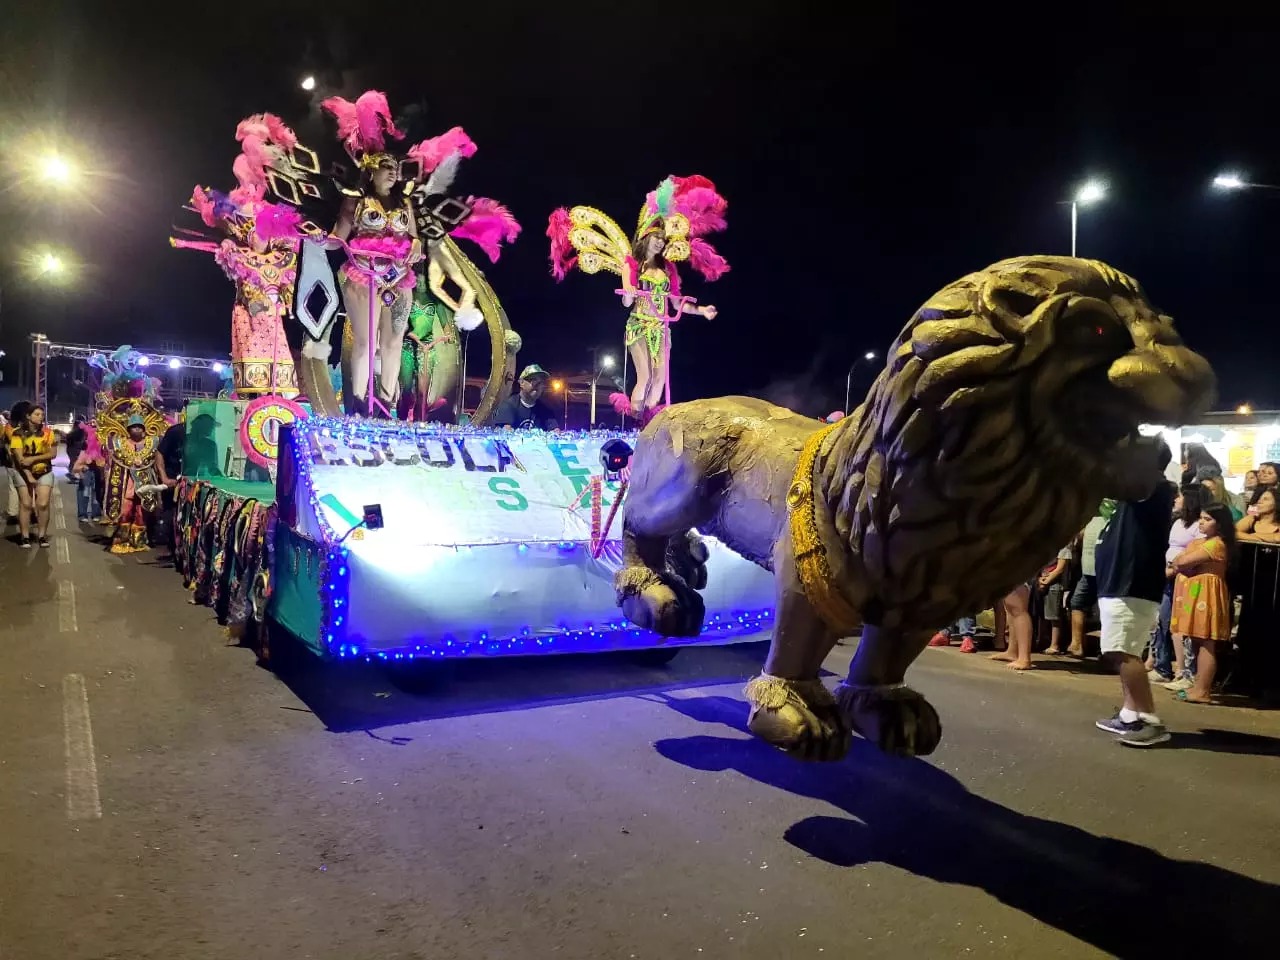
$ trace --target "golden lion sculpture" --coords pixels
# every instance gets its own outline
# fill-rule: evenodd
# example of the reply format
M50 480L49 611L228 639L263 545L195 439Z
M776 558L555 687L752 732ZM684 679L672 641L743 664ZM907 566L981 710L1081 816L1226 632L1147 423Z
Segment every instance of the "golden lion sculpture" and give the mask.
M904 684L905 673L935 630L998 601L1080 530L1102 498L1143 499L1162 481L1160 440L1139 437L1139 423L1180 424L1204 410L1212 400L1216 382L1207 361L1182 345L1170 318L1154 310L1135 281L1100 262L1061 257L1007 259L948 285L917 311L896 340L863 406L831 426L753 398L731 397L677 404L661 412L641 433L632 464L624 527L624 562L614 581L620 606L630 621L668 636L696 636L702 628L706 552L696 531L705 532L776 575L776 628L763 673L747 686L752 732L801 758L835 760L847 752L851 728L895 755L928 754L941 738L940 720L926 700ZM817 677L834 642L862 628L849 675L831 695Z

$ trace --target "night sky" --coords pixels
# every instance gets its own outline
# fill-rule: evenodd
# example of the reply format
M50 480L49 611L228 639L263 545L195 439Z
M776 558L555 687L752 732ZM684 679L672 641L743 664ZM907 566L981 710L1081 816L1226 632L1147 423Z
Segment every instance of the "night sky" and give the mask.
M1280 192L1211 193L1211 177L1228 166L1259 182L1280 182L1277 37L1259 24L1205 17L1127 19L1120 5L1065 16L1027 7L1017 18L802 13L817 4L618 5L509 3L363 4L351 15L336 4L186 5L18 2L0 37L0 130L9 188L1 195L0 342L8 351L6 381L33 328L59 339L109 344L182 339L191 353L228 351L232 288L207 255L170 249L166 240L194 183L230 188L235 123L250 112L275 111L309 144L334 150L332 127L316 106L324 95L385 89L395 110L423 108L410 133L415 141L460 123L478 144L455 188L507 202L526 229L496 266L482 265L525 343L520 359L568 374L589 366L588 346L620 346L624 316L607 277L574 274L558 286L547 271L546 218L556 205L595 204L630 229L644 194L668 173L709 175L730 201L729 231L713 239L734 270L715 285L687 279L687 291L720 309L716 321L687 317L676 330L672 379L677 399L736 392L764 394L816 414L842 405L847 365L868 349L882 351L915 307L942 284L1005 256L1069 252L1068 195L1089 175L1107 179L1110 195L1081 215L1079 250L1134 274L1220 373L1223 405L1277 406L1273 263L1280 220ZM17 182L13 164L33 131L91 150L94 175L74 205ZM31 287L17 261L40 241L70 249L83 261L77 288L62 295ZM313 95L297 87L306 72L320 81Z

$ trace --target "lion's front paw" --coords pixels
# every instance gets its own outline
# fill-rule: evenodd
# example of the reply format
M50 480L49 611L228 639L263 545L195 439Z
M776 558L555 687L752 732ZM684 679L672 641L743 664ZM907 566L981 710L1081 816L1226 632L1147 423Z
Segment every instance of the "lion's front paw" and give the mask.
M842 682L835 690L836 700L854 730L877 745L883 752L898 756L921 756L930 754L936 749L941 737L941 723L937 712L922 695L902 684L877 686L858 686Z
M701 596L677 576L669 572L659 574L646 568L623 568L615 577L615 588L618 605L628 620L640 627L668 637L696 637L701 633L705 617L705 605Z
M850 730L835 700L819 680L794 681L763 674L749 682L744 692L752 708L748 722L749 730L763 740L802 760L831 761L842 759L850 747Z

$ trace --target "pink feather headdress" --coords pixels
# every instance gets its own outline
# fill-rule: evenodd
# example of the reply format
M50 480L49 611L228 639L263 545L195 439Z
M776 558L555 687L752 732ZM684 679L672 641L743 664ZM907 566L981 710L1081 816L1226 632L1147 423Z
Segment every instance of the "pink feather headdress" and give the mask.
M257 114L246 118L238 124L235 135L243 150L233 162L233 171L239 185L231 194L232 200L239 205L248 206L261 201L265 198L267 183L267 169L286 151L297 145L296 135L279 117L272 114Z
M464 158L468 158L474 155L477 149L476 145L460 126L455 126L441 135L424 140L407 150L407 156L420 164L423 175L430 175L446 158L455 153Z
M646 197L645 212L655 218L676 214L683 215L689 224L690 266L710 281L717 280L731 269L728 261L703 237L707 234L724 230L727 225L727 201L719 194L711 180L698 174L684 177L672 175Z
M330 97L321 102L321 108L333 115L338 123L338 134L349 154L356 158L363 154L385 151L387 135L401 140L404 135L394 124L386 96L383 92L370 90L360 95L354 103L341 97Z
M296 240L300 235L299 227L303 221L300 213L292 207L284 204L268 203L261 206L254 216L254 232L261 241L268 244L275 240L282 239Z
M574 268L577 263L576 253L569 239L572 226L568 210L562 207L553 211L549 218L546 234L550 242L551 273L557 281L563 281L568 271Z
M508 208L492 199L480 197L467 197L466 202L472 209L471 214L450 235L456 239L465 239L477 243L494 264L499 260L502 243L514 243L522 228Z

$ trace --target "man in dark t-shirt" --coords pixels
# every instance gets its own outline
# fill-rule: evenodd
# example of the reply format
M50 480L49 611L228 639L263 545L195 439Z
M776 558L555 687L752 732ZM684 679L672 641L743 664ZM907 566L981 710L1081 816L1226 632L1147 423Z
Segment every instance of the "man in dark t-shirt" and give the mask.
M1100 730L1115 734L1124 746L1150 746L1170 740L1170 735L1154 711L1154 702L1142 655L1156 625L1166 579L1165 561L1175 488L1166 481L1144 501L1120 501L1098 540L1095 556L1102 657L1119 670L1125 703L1115 716L1095 723ZM1165 448L1160 469L1165 469L1172 455Z
M497 406L491 421L493 426L521 429L557 430L560 426L551 411L540 399L550 380L550 375L537 364L531 364L521 372L518 383L519 390Z

